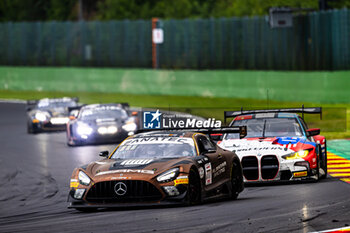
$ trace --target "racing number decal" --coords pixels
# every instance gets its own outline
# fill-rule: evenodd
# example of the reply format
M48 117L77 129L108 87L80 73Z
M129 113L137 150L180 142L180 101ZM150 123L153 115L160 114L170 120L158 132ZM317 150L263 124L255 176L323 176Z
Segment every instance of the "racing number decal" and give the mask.
M205 166L205 184L208 185L212 183L212 168L211 163L206 163Z

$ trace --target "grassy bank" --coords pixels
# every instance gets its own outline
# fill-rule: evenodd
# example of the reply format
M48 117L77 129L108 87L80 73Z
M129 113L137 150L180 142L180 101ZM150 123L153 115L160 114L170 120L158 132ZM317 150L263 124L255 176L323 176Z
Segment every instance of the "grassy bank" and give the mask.
M249 98L263 101L267 99L279 101L302 101L316 103L350 103L350 96L348 92L350 71L321 72L317 71L251 71L229 70L165 70L139 69L67 67L0 67L0 90L29 91L43 91L58 92L56 91L102 93L120 93L136 95L160 95L183 96L238 98Z
M8 91L0 90L0 99L20 99L24 100L48 97L79 96L81 103L97 103L120 102L127 102L132 106L159 108L165 110L185 111L193 114L202 116L207 118L212 117L223 120L223 110L239 110L242 105L245 109L253 108L257 108L261 109L265 108L286 107L299 107L303 104L308 107L315 106L320 106L319 104L295 102L286 102L259 100L230 98L208 97L175 96L153 95L120 94L106 93L72 92L50 92L28 91ZM332 105L323 104L324 112L322 121L319 121L319 116L306 116L306 122L311 123L310 127L320 127L323 132L321 133L329 139L333 139L350 138L350 131L349 127L350 111L345 109L350 108L350 104L340 104Z

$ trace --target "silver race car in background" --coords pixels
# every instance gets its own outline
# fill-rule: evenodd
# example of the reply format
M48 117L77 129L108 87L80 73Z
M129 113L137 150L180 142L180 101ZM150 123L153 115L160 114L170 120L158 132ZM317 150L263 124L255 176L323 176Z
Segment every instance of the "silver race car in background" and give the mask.
M133 114L129 112L129 104L91 104L73 110L67 125L67 144L70 146L75 146L89 144L118 143L122 141L127 137L134 134L137 129L137 118Z
M78 102L78 98L62 97L64 98L46 98L38 100L28 100L26 109L27 111L27 133L38 133L44 131L51 131L64 130L66 129L66 125L69 120L69 108L79 106Z

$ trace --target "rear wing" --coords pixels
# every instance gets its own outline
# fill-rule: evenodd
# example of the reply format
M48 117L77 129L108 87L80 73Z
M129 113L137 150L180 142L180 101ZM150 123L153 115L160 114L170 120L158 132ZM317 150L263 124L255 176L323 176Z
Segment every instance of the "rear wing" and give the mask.
M150 129L140 129L139 128L138 133L148 132L163 131L172 131L191 132L196 132L206 134L219 134L232 133L236 133L240 135L240 138L244 138L247 134L247 127L245 126L235 126L234 127L230 127L210 128L170 128Z
M302 118L304 118L304 114L320 114L320 119L322 119L322 107L305 108L303 104L302 107L303 108L287 108L275 109L255 110L243 110L243 106L240 111L224 111L224 121L226 125L226 119L229 118L237 117L238 116L248 114L267 113L302 113Z
M131 106L127 103L118 103L124 108L129 108Z
M26 109L28 111L32 110L35 105L37 105L40 100L27 100L27 104ZM79 97L64 97L60 98L57 99L64 99L71 100L77 103L79 102ZM48 100L51 98L47 98Z

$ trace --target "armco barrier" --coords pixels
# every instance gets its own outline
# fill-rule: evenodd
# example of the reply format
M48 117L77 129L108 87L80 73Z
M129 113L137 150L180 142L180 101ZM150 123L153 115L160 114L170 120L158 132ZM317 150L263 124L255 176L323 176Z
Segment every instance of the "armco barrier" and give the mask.
M0 90L26 90L49 91L90 92L119 93L161 95L196 96L224 97L239 98L266 99L285 101L299 101L321 103L350 103L349 89L350 85L350 71L326 72L288 72L266 71L192 71L186 70L176 71L141 69L78 68L40 68L18 67L0 67Z

